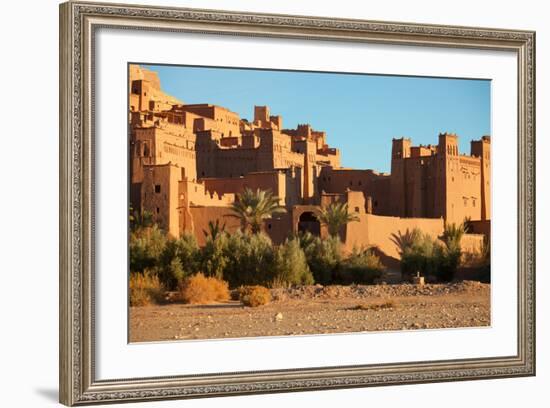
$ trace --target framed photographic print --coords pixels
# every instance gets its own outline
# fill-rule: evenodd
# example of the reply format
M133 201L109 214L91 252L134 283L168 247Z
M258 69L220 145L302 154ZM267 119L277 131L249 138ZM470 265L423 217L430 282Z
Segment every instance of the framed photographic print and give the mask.
M60 400L70 405L525 376L535 375L535 94L535 32L206 10L69 2L60 6Z

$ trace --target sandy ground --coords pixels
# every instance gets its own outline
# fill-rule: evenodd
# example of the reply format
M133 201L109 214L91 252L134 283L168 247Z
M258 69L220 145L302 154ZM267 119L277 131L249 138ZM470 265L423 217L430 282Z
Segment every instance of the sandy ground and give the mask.
M207 305L170 304L158 306L130 307L130 342L144 342L149 341L296 335L389 330L427 329L490 326L490 285L473 282L462 282L453 284L416 286L407 284L341 287L327 286L312 286L301 288L272 290L274 301L268 305L255 308L245 307L238 301Z

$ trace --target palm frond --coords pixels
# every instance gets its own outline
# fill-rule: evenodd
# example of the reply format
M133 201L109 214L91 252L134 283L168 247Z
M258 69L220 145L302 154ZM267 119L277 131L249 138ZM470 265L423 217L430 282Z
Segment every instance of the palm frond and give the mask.
M246 232L249 228L253 233L259 233L261 229L264 220L272 217L273 213L281 213L286 212L285 208L279 205L279 198L272 195L271 191L258 189L255 191L249 188L245 188L243 192L237 195L235 202L232 202L231 209L236 217L240 219L242 230Z
M347 203L337 201L322 209L317 217L320 223L326 226L330 235L333 236L337 236L342 227L350 222L359 221L357 214L349 212Z

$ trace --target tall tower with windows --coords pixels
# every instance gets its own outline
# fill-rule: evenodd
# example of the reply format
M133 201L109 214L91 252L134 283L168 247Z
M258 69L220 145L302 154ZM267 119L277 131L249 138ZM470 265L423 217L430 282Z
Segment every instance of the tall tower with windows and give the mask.
M405 138L392 139L391 176L392 174L390 187L391 193L391 207L390 211L397 216L403 217L407 216L408 211L407 190L407 184L406 159L411 156L411 139Z

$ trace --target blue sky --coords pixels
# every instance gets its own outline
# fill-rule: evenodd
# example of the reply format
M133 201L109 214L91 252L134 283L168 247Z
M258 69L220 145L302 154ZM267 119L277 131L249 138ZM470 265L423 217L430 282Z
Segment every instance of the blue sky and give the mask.
M438 132L450 132L459 134L460 152L470 154L470 141L490 133L490 81L457 79L393 76L242 69L141 65L158 72L163 90L187 103L209 103L223 106L237 113L243 118L253 120L253 105L269 105L271 115L283 115L283 128L293 128L300 123L310 123L314 129L326 131L328 144L341 150L342 166L363 169L371 168L380 171L390 171L391 138L404 136L412 138L413 145L424 144L436 144Z

